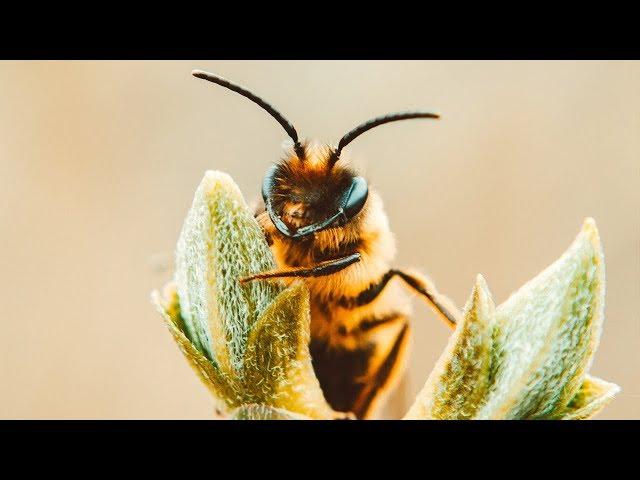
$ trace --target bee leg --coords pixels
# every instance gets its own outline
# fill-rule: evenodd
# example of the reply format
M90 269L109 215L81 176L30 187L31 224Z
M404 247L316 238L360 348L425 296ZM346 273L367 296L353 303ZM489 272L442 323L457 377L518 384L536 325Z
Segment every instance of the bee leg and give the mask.
M405 321L392 346L385 358L380 364L358 396L355 401L352 408L353 413L359 418L367 418L371 413L376 400L398 379L402 372L410 334L409 324Z
M455 328L455 326L461 317L460 313L453 303L449 299L438 293L434 286L425 278L418 274L405 272L400 270L393 270L394 274L403 279L405 283L411 287L415 291L426 298L428 302L436 312L451 328Z
M321 262L310 267L301 267L264 272L256 274L240 279L240 283L244 283L255 280L272 279L288 277L317 277L329 275L340 271L356 262L360 261L361 257L360 253L355 253L342 257Z
M438 293L434 286L424 277L416 273L410 273L396 269L389 269L378 282L371 285L365 290L355 297L344 297L339 300L340 306L348 309L362 306L372 302L383 292L389 282L393 277L398 276L409 286L415 291L425 297L430 305L443 320L453 329L461 315L456 306L446 297Z

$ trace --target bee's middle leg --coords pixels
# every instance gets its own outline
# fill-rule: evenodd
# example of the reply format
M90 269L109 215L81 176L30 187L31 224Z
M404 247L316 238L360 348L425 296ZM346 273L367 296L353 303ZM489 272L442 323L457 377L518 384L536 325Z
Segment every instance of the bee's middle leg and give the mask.
M434 285L423 276L419 274L396 269L389 269L378 282L374 283L354 297L344 297L338 300L339 304L344 308L352 308L362 306L373 302L384 291L390 280L396 276L400 277L404 282L416 292L423 296L441 319L445 321L449 327L454 328L462 316L456 306L445 296L437 292Z

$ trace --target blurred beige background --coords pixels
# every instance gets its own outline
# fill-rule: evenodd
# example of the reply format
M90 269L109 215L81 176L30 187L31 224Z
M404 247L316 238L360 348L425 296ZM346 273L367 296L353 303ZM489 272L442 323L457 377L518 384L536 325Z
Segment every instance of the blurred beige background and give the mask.
M149 293L171 277L173 248L196 186L207 168L230 172L250 200L256 197L267 165L280 156L284 131L266 113L237 95L190 77L191 68L208 69L248 86L280 108L302 135L333 143L353 126L378 114L417 107L436 108L444 115L440 122L415 121L380 127L349 145L350 156L381 192L399 245L398 265L419 267L436 281L439 289L463 305L477 273L484 273L497 303L557 258L573 240L585 216L595 217L604 243L607 266L607 319L592 373L620 384L624 390L598 418L640 418L640 228L640 62L353 62L245 61L83 62L0 62L0 301L3 313L0 323L0 418L211 418L209 394L190 370L149 301ZM411 367L404 393L397 396L385 414L398 417L422 385L447 340L448 332L417 299Z

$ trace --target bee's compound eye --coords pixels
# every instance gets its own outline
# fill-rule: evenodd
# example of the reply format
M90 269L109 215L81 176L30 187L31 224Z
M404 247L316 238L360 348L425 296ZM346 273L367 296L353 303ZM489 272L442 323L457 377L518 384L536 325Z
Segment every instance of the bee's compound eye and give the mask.
M271 198L272 194L275 184L275 177L277 169L277 166L273 165L267 172L263 181L262 188L262 193L263 199L266 205L268 199Z
M368 186L367 181L362 177L358 176L353 179L343 208L345 215L349 220L356 216L363 207L368 197Z

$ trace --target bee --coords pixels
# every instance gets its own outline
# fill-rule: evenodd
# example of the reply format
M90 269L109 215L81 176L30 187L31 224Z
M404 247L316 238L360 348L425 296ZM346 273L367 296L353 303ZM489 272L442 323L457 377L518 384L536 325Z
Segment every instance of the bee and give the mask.
M433 284L421 274L391 267L397 250L381 198L365 179L341 160L342 150L360 135L380 125L407 119L438 119L439 114L426 111L394 113L375 118L359 125L342 137L335 147L300 141L293 125L270 104L245 88L216 75L195 69L193 75L238 93L261 107L283 127L293 143L281 160L270 167L262 183L262 204L256 209L255 216L275 257L277 269L241 278L241 282L277 279L288 282L303 278L310 292L311 308L311 340L309 345L314 370L327 401L336 411L349 412L361 419L374 416L382 401L395 387L405 368L411 331L408 319L412 311L406 287L422 296L448 326L454 327L461 314L450 300L437 292Z

